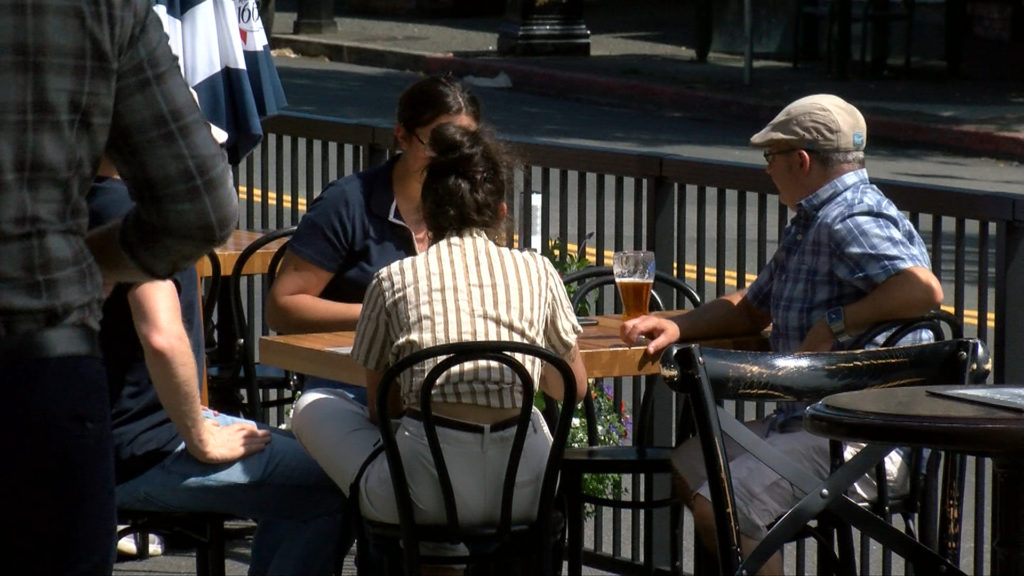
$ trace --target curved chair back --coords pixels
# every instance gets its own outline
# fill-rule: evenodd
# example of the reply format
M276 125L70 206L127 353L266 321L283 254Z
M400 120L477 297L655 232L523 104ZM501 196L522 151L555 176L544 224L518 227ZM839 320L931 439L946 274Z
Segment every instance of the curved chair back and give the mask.
M493 567L528 558L535 551L540 551L535 564L526 573L548 573L561 566L561 556L553 557L549 543L554 542L560 531L553 526L554 501L561 459L564 452L576 400L574 375L568 364L556 354L542 347L520 342L490 341L450 343L420 350L401 359L385 371L380 380L377 396L377 408L380 415L392 414L393 387L397 386L400 373L425 362L430 368L420 390L419 410L444 502L446 521L440 525L417 524L409 488L409 483L428 481L424 478L408 478L392 424L386 417L380 417L380 429L385 453L391 473L399 518L398 533L405 574L417 574L422 564L467 564L471 567L481 561ZM500 365L515 375L522 392L523 402L515 424L515 434L501 489L500 520L496 525L477 526L462 524L459 517L459 499L453 488L444 448L438 437L432 391L444 375L465 364L480 362ZM535 519L525 524L513 523L513 500L516 496L516 479L528 430L531 426L532 400L536 385L522 361L529 356L554 366L563 381L564 398L544 472ZM471 552L461 557L422 555L419 548L422 542L464 542ZM391 526L367 522L372 534L377 537L386 537L395 533Z
M206 282L202 300L202 317L207 354L211 354L216 346L215 324L213 318L220 292L222 281L222 273L219 258L214 250L209 250L205 256L210 267L210 274L205 278Z
M694 289L679 278L661 271L656 271L655 281L651 296L650 307L651 311L660 311L685 308L687 304L693 309L701 304L701 299ZM570 301L574 310L580 313L581 307L592 294L607 286L614 286L615 282L613 268L609 266L592 266L565 275L562 279L567 289L574 287ZM637 436L634 441L638 444L646 445L653 434L653 421L652 414L654 398L653 387L647 387L641 397L641 403L637 413ZM592 397L588 395L584 400L589 445L596 445L598 437L596 411ZM664 296L659 296L659 289ZM619 297L616 290L616 301Z
M975 339L956 339L916 345L862 350L798 353L750 352L703 348L698 345L673 345L662 356L662 375L673 390L690 395L709 479L721 479L709 483L716 523L718 555L723 574L755 573L765 561L811 519L790 513L784 516L749 557L742 560L730 472L724 446L723 431L767 465L798 487L806 476L802 469L770 448L765 449L756 435L751 439L744 436L745 428L720 409L718 403L726 399L814 401L833 393L876 387L946 384L968 384L984 382L990 369L984 343ZM923 562L932 561L931 571L951 567L940 557L929 557L923 546L894 528L886 536L885 544L901 555ZM853 523L864 518L845 508ZM846 503L843 489L834 497ZM852 507L869 514L851 502Z
M222 361L223 369L215 379L220 384L222 379L228 386L246 390L246 401L242 408L247 417L262 421L268 421L267 408L271 405L281 405L292 399L289 398L269 404L264 402L261 391L266 388L294 389L294 376L275 369L267 375L255 361L256 340L263 331L263 323L254 326L250 317L257 309L254 300L257 296L254 283L264 278L263 291L268 290L276 276L277 268L287 248L287 241L281 244L270 257L267 271L261 275L248 275L243 274L250 261L267 245L294 234L296 226L269 231L253 241L243 249L233 266L227 284L229 293L230 315L234 345L229 352L229 357ZM246 290L249 285L248 294L249 305L247 310L243 294Z
M655 275L654 287L651 295L650 310L658 311L684 308L686 303L692 308L701 305L701 299L695 290L681 279L665 272L658 270ZM563 284L568 287L576 287L571 298L572 307L579 312L581 306L591 294L600 288L615 284L613 268L609 266L593 266L572 272L563 276ZM616 301L619 297L616 290Z
M871 346L882 347L890 347L898 345L904 338L919 331L926 331L931 334L932 340L936 341L963 338L963 324L956 316L942 309L937 309L917 318L893 320L879 323L854 338L845 348L852 350L866 348Z

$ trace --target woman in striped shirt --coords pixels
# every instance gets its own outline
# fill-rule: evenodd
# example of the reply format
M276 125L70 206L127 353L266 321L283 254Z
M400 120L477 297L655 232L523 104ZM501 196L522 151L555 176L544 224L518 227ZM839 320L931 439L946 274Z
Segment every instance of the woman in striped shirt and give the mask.
M375 419L399 415L375 415L375 388L383 371L396 360L416 350L450 342L482 340L513 340L544 346L563 356L574 370L578 399L586 392L586 374L575 342L580 329L557 271L542 255L499 246L495 241L507 211L505 203L508 167L495 143L479 132L452 124L441 124L432 130L428 144L433 155L427 169L422 194L423 213L432 243L424 252L389 265L375 275L367 291L352 355L367 369L368 408L333 390L310 390L297 402L292 425L302 443L346 493L361 465L379 440ZM499 515L493 500L499 497L507 452L514 430L491 432L488 442L481 442L480 433L451 429L442 430L442 442L457 449L456 462L448 461L455 490L460 499L459 518L465 523L494 523ZM436 390L435 412L444 418L491 425L515 415L521 403L533 401L522 397L501 370L469 371ZM426 522L444 520L443 502L419 421L407 414L400 421L398 440L406 461L417 518ZM535 509L536 495L551 437L537 411L527 440L517 488L527 497L515 499L520 516ZM359 485L361 511L367 519L398 522L386 459L378 457L368 465ZM406 406L415 406L425 366L401 375L401 395ZM547 386L541 377L540 389L559 399L561 386ZM539 363L526 363L535 379L542 373Z

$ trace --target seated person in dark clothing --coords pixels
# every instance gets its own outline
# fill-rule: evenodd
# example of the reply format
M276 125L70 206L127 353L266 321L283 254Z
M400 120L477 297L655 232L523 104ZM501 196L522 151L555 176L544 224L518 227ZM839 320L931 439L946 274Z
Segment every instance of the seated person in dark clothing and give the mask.
M204 346L196 270L193 265L170 279L114 286L104 302L100 338L108 372L111 393L116 482L116 501L119 509L212 512L256 520L258 525L253 541L249 574L332 574L339 557L344 495L289 433L210 411L201 406L199 396ZM100 225L127 212L132 203L124 184L115 177L98 177L89 193L90 227Z

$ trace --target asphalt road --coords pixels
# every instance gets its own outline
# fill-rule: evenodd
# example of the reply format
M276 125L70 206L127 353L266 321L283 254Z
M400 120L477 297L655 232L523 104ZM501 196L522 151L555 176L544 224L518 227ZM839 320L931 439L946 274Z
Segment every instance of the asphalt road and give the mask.
M656 114L522 93L513 89L478 86L473 89L481 101L485 121L501 136L512 136L552 142L741 162L760 166L764 164L760 152L747 145L749 136L761 128L759 124L724 121L709 117L698 110L674 111ZM419 77L417 73L372 68L301 57L279 57L275 59L291 110L388 125L394 123L394 109L400 92ZM1019 193L1024 179L1024 167L1018 162L945 153L915 147L869 144L868 169L873 178L901 180L989 191Z

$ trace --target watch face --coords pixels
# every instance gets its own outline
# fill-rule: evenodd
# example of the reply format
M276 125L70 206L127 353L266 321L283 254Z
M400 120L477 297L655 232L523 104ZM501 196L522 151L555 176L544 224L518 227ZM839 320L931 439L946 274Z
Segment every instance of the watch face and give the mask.
M833 308L827 311L826 316L826 320L828 324L832 324L842 322L843 318L842 308L838 308Z

